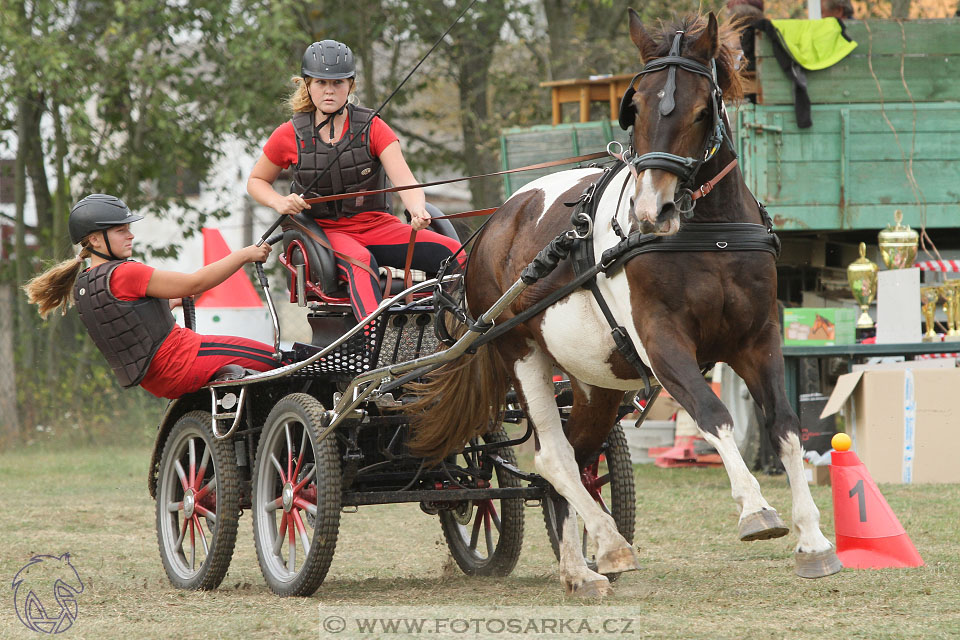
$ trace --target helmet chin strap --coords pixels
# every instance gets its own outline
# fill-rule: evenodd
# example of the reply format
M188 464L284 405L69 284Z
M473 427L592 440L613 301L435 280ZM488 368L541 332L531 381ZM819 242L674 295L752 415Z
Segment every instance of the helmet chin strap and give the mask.
M91 246L88 246L88 250L93 254L106 260L122 260L113 254L107 234L107 230L103 230L101 233L105 243L108 255L98 251Z
M320 123L317 128L322 129L328 122L330 125L330 137L331 141L335 141L335 117L343 113L347 105L346 101L339 109L331 114L327 114L321 111L322 114L328 117Z

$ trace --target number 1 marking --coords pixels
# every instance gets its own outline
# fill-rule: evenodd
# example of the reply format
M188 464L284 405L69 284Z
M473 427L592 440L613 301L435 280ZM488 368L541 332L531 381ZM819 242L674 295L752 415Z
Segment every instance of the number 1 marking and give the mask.
M861 478L849 492L849 497L858 496L858 501L860 522L866 522L867 520L866 514L865 495L863 481Z

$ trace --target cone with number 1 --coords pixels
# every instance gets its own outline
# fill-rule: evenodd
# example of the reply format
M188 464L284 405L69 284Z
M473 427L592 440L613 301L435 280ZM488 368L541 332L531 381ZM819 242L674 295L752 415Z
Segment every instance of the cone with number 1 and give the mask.
M851 444L849 436L841 433L834 436L832 443L834 450L831 455L831 479L833 495L837 555L845 567L856 569L902 568L923 566L924 562L904 529L875 484L864 465L854 452L848 450Z

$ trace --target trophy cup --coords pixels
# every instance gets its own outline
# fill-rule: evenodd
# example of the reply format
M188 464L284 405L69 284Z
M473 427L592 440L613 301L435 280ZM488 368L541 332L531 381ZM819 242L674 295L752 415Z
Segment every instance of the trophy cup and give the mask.
M960 303L960 288L952 284L947 284L939 285L938 289L941 296L945 302L944 309L947 319L948 330L944 341L960 341L960 331L958 331L958 317L960 317L960 309L957 308Z
M886 229L879 232L878 239L882 259L887 269L907 269L913 267L916 258L918 246L918 233L909 227L901 224L903 216L901 210L896 210L894 214L895 226L887 225Z
M859 246L859 258L850 264L847 269L848 281L854 297L861 308L861 314L856 324L856 329L869 329L874 327L874 323L868 312L869 307L877 292L877 274L878 268L876 264L866 258L866 245L862 241Z
M933 286L921 287L921 294L922 310L925 318L926 330L922 338L923 342L935 342L940 341L934 328L935 316L937 305L940 299L940 294L938 288Z

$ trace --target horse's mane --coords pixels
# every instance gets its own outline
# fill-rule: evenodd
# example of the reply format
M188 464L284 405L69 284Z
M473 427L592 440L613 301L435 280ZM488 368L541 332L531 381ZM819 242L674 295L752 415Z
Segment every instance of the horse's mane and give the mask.
M719 47L716 59L718 82L725 100L737 101L743 98L743 92L740 75L736 68L736 63L740 49L740 33L748 21L736 19L720 24L718 36ZM676 31L686 32L682 54L687 53L691 44L702 34L707 25L707 18L701 14L690 14L685 16L676 16L669 20L658 20L658 30L647 31L657 45L654 57L662 57L668 55Z

